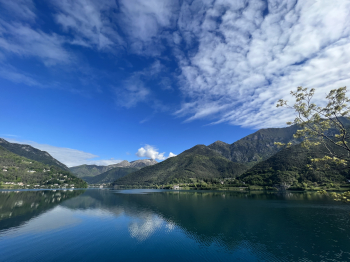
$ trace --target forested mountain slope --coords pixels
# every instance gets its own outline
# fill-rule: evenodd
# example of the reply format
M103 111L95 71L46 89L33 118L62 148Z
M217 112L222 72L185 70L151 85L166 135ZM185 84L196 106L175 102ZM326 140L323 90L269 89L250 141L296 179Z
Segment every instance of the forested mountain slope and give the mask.
M82 177L83 180L90 184L95 184L110 183L115 181L115 180L125 176L130 173L138 171L141 168L129 167L116 167L96 176L92 177L91 176L87 177Z
M59 167L61 169L69 171L68 167L54 158L48 153L35 148L29 145L13 143L11 143L1 138L0 139L0 146L1 146L6 149L13 153L27 158L33 160L43 163L47 165L51 165Z
M263 129L259 130L254 133L243 138L231 144L228 144L221 141L217 141L207 147L214 150L220 154L224 157L234 162L245 163L249 163L249 166L252 166L257 163L268 158L282 149L274 144L276 142L287 143L291 141L299 142L294 140L293 135L299 127L295 126L296 125L284 128L273 128Z
M55 185L63 185L67 184L70 185L74 185L74 187L87 187L86 182L76 177L68 171L60 169L55 165L49 165L26 158L13 153L1 146L0 147L0 183L11 182L22 182L25 184L36 184L48 186Z
M163 184L190 181L190 178L205 179L215 178L234 177L241 175L244 171L248 169L247 165L230 161L213 150L212 150L204 145L198 145L185 151L177 156L169 158L153 166L145 167L140 170L123 177L114 182L115 185L146 185Z
M260 185L267 185L271 186L275 184L285 183L290 184L301 183L305 181L318 182L344 182L350 179L350 171L349 167L341 165L331 164L330 168L327 169L319 164L310 169L307 165L312 165L311 158L322 158L327 152L326 148L321 145L307 149L298 144L287 148L283 149L271 157L257 164L243 174L239 179L249 184ZM329 144L328 147L337 152L344 151L339 148Z

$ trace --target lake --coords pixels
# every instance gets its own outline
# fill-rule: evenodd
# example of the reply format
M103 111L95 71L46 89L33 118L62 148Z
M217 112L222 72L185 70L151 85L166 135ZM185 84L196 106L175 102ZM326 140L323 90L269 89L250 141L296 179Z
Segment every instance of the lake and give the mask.
M350 205L333 201L326 196L313 193L288 193L284 194L257 192L245 193L233 192L149 190L128 190L89 189L85 190L66 190L0 191L0 261L350 261Z

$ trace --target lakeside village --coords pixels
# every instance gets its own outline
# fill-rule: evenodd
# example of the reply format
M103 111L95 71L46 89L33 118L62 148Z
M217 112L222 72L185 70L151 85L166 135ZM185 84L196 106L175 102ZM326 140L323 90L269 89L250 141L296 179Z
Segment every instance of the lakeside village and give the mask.
M249 185L244 182L234 178L212 179L200 179L192 178L190 183L181 183L181 182L162 185L151 185L147 186L145 185L133 186L113 185L113 183L109 183L89 184L87 188L132 189L142 188L155 189L186 190L212 190L235 191L287 191L285 190L294 191L318 191L322 190L329 191L346 191L350 190L350 180L342 184L329 182L330 183L314 183L310 184L304 183L297 186L285 185L285 187L281 187L281 185L267 186ZM67 175L59 174L54 174L54 176L58 176L58 178L51 178L41 183L31 184L26 184L22 182L0 182L0 188L15 189L74 189L76 184L69 184L67 180ZM54 179L56 183L52 183Z
M74 189L76 185L72 184L69 184L69 180L72 178L68 178L67 175L59 174L57 173L52 175L57 177L51 178L47 180L40 183L34 183L34 184L19 182L10 182L12 181L4 182L0 182L0 188L5 188L12 189L10 188L23 189L37 189L41 188L58 189ZM4 172L8 172L8 167L4 165L2 171ZM29 170L28 169L27 173L33 174L37 172L34 170ZM52 170L48 169L43 169L43 172L49 172Z

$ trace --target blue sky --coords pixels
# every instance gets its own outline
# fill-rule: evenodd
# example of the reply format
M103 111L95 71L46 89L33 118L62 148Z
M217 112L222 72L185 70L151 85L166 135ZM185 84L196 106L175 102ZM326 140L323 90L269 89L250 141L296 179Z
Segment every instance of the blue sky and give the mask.
M350 73L350 2L346 0L330 1L303 1L219 0L215 1L135 0L116 1L110 0L54 0L50 1L18 0L14 1L0 0L0 136L13 142L27 143L47 151L59 160L70 166L86 163L109 164L125 159L130 161L142 158L152 158L163 160L170 155L177 154L197 144L209 144L219 140L231 143L261 128L284 126L285 122L293 119L293 112L274 108L279 98L290 99L289 92L299 86L316 88L315 101L322 103L322 98L330 89L349 85Z

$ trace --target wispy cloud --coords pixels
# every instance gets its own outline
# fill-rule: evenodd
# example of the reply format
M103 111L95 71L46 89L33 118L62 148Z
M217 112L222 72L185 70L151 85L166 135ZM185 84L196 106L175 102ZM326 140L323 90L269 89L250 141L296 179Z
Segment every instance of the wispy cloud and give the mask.
M150 94L150 90L146 87L145 86L143 81L142 81L137 77L132 77L125 81L124 80L124 84L122 88L119 88L115 89L115 95L117 104L121 106L126 108L130 108L136 106L138 103L146 101Z
M42 144L32 141L26 141L28 140L21 141L11 138L6 138L6 140L12 143L26 144L43 151L47 152L53 157L64 164L69 167L76 166L84 164L107 165L115 164L121 162L122 160L109 159L105 160L101 159L95 159L100 157L99 156L86 152L74 149L68 148L58 147L46 144Z
M20 22L10 22L0 19L0 50L9 55L16 55L22 57L34 57L40 59L45 65L50 66L58 64L65 64L73 61L73 56L68 52L67 52L63 46L65 39L58 35L45 33L40 30L36 30L24 23Z
M58 0L54 2L57 8L57 12L55 15L56 22L61 25L64 30L71 33L73 39L69 42L72 44L95 48L102 50L117 51L116 47L125 45L124 41L120 36L116 27L116 23L113 23L116 17L118 11L118 7L115 1L101 0L102 1L82 0Z
M155 93L147 84L149 81L157 79L166 69L165 68L160 61L157 60L142 70L134 72L123 83L123 85L114 89L116 102L118 105L127 108L131 108L142 102L146 103L156 111L165 111L168 109L160 100L155 97ZM149 120L153 115L148 117L140 122L143 123Z
M205 119L214 124L226 122L235 125L257 128L283 125L290 113L274 107L279 98L290 99L289 91L301 86L316 88L316 103L331 89L350 84L349 72L350 68L350 2L346 0L331 1L259 0L174 1L170 0L122 0L117 2L105 0L54 0L55 11L52 16L62 30L54 32L41 30L33 0L10 1L0 0L0 5L12 19L0 19L0 59L9 61L13 56L25 58L37 58L47 66L74 64L78 59L69 47L80 45L99 52L115 54L121 52L159 60L144 69L127 76L122 86L115 89L117 103L122 107L131 108L143 102L164 111L166 107L147 84L147 80L157 80L162 89L169 90L178 84L183 96L183 101L173 113L190 121ZM38 84L34 77L11 70L9 74L2 69L1 76L13 81L34 85ZM161 62L175 57L180 74L175 85L170 73Z
M130 45L129 47L132 52L145 56L146 55L159 56L164 48L161 43L164 31L171 30L176 26L176 22L179 5L178 1L168 0L153 0L149 1L135 0L122 0L120 3L121 14L118 21L125 34L127 35Z
M348 19L350 7L349 1L337 1L337 5L324 1L237 1L214 1L206 6L200 1L194 1L190 4L184 3L179 22L179 33L189 46L195 41L199 42L197 51L186 56L179 56L179 64L182 70L181 79L183 85L181 89L188 99L176 113L180 115L188 115L187 121L209 117L218 119L214 123L228 122L232 124L247 127L266 127L283 125L286 121L288 113L275 108L276 101L280 98L289 98L289 91L300 85L317 89L316 102L330 89L350 84L349 70L350 66L350 20Z
M35 8L34 4L32 0L20 0L12 1L4 0L0 0L0 7L7 11L6 12L16 16L21 19L29 21L33 21L36 19Z
M0 77L11 81L15 83L22 83L28 86L35 86L42 87L43 85L36 80L31 76L27 74L24 72L20 72L15 68L9 65L0 63Z

